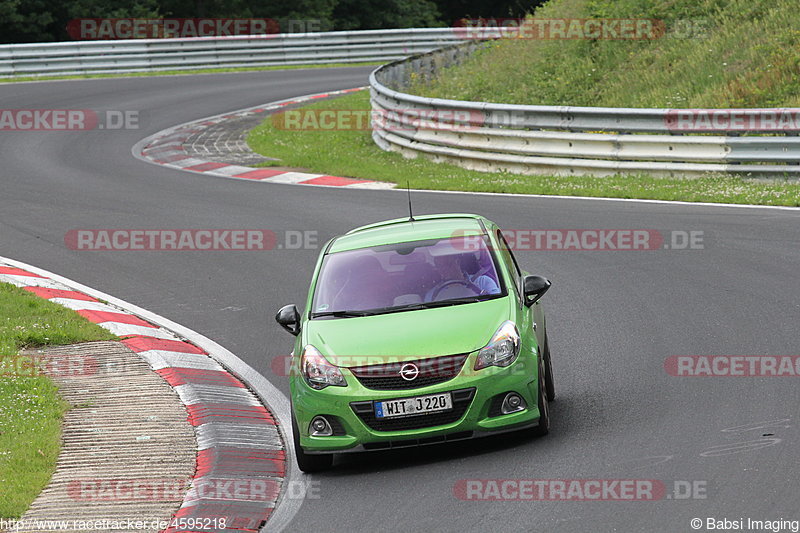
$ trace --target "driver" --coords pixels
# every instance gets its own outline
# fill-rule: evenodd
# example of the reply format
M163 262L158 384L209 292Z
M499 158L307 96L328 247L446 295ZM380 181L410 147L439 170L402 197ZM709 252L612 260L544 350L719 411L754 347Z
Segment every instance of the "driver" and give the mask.
M448 282L462 282L469 285L472 290L478 290L477 295L498 294L500 290L497 281L485 273L482 273L477 259L473 253L454 253L435 257L434 262L438 271L442 276L442 282L428 292L425 297L425 301L432 301L434 297L434 292Z

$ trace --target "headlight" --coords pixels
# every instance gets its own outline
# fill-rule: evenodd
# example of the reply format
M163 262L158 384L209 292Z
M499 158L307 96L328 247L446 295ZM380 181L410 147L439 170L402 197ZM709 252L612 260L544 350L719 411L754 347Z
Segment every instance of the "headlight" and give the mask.
M304 378L311 387L317 390L321 390L328 386L339 386L346 387L347 383L339 368L329 363L320 353L316 348L311 345L307 345L304 349L301 358L301 371Z
M510 321L506 321L497 330L488 344L480 350L477 356L475 366L475 371L491 366L505 367L511 364L518 356L520 349L520 337L515 324Z

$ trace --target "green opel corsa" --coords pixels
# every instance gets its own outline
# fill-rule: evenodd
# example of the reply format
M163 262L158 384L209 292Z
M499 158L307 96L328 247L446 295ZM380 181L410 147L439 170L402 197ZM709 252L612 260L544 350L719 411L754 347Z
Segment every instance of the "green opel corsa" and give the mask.
M544 311L539 300L551 285L547 279L521 271L497 224L474 214L445 214L393 220L357 228L328 242L317 261L303 315L294 304L282 307L276 316L277 323L296 336L290 378L294 448L300 469L309 473L331 467L335 453L392 449L454 441L525 429L538 436L549 433L548 403L555 395Z

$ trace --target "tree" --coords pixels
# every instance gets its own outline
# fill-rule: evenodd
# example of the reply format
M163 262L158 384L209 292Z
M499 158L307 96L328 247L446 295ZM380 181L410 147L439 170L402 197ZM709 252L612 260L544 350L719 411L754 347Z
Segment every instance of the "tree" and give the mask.
M374 29L420 27L441 26L442 24L436 4L430 0L339 0L333 12L333 26L338 30Z
M535 8L543 4L545 0L532 0L528 1L522 0L435 0L445 24L450 25L463 18L520 18L533 12Z

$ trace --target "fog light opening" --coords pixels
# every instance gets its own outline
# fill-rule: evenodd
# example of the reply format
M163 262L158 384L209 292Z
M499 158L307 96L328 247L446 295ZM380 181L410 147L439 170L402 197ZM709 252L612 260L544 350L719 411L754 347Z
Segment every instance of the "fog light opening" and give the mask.
M331 425L327 419L323 416L316 416L311 422L309 426L309 432L311 436L333 436L333 430Z
M509 414L521 411L527 408L525 400L518 394L514 392L509 392L505 397L502 404L501 409L502 414Z

